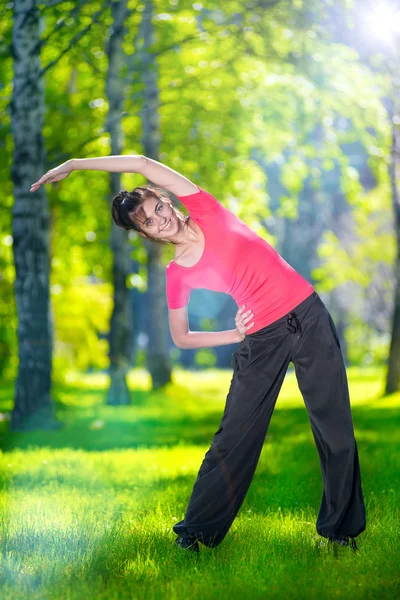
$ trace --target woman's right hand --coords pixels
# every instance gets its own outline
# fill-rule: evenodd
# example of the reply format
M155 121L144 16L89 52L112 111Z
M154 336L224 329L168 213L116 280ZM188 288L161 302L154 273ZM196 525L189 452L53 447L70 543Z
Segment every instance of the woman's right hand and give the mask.
M42 184L54 182L59 180L64 179L69 176L69 175L73 169L73 160L69 160L54 168L50 170L46 173L36 182L31 185L30 192L36 191Z
M236 327L239 337L240 342L244 339L247 332L254 324L254 321L246 326L246 325L254 316L254 312L250 309L243 313L245 306L244 304L237 312L235 319Z

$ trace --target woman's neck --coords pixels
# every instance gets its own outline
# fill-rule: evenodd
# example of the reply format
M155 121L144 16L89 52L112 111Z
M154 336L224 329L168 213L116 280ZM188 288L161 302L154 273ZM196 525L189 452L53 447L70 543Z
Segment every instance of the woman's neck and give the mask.
M185 222L184 227L181 233L179 240L176 240L175 247L175 257L177 257L201 244L201 234L198 229L197 225L190 219L186 219Z

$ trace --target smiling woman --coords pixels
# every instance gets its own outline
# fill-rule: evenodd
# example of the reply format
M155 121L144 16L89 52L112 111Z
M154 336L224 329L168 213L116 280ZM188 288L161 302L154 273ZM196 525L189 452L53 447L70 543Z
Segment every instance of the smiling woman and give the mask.
M117 225L127 230L135 230L143 237L162 244L168 244L179 245L181 236L189 219L173 203L164 190L159 190L151 186L140 186L130 192L123 190L112 200L112 217Z
M355 537L364 531L366 522L357 447L354 435L346 371L338 335L329 312L311 284L303 277L265 240L211 194L167 166L143 156L113 156L72 161L73 169L87 168L118 172L137 172L145 176L152 184L121 191L112 201L112 215L117 225L159 243L173 243L179 253L180 263L173 259L166 268L166 292L171 333L176 344L183 348L210 347L242 342L232 358L233 376L221 422L200 468L184 518L172 527L177 536L175 543L182 548L198 551L198 541L211 548L220 544L230 528L244 500L258 462L275 404L290 362L294 364L297 379L308 413L319 456L324 488L316 525L317 533L338 545L349 545L356 550ZM235 318L236 329L217 332L189 331L187 309L192 290L199 288L229 294L240 307ZM67 177L72 167L62 165L47 174L32 187ZM171 192L180 199L190 214L186 218L174 205L166 192Z

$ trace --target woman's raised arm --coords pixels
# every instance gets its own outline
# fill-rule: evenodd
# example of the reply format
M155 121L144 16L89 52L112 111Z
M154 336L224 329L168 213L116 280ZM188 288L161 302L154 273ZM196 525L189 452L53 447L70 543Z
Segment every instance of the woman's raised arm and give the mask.
M43 184L61 180L67 177L74 170L100 170L109 172L130 173L140 173L150 181L170 191L178 196L183 196L198 192L198 187L188 179L172 169L152 159L139 155L115 155L112 156L77 159L73 159L69 160L55 168L50 170L30 187L32 192L39 188Z
M30 191L34 191L43 184L61 180L67 177L73 170L98 170L110 172L117 172L122 173L126 172L137 173L142 173L142 168L145 162L145 158L141 155L115 155L111 156L79 159L71 159L50 170L46 173L36 182L32 185Z
M170 191L177 196L183 196L192 194L199 191L198 187L187 178L176 171L157 161L143 156L144 162L141 172L148 180Z

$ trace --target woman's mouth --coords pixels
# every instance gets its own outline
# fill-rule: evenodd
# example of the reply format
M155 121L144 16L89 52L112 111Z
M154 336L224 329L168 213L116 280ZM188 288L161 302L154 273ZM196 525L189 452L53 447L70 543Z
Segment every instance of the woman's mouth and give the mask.
M163 229L163 231L170 229L172 225L172 221L170 219L168 223Z

